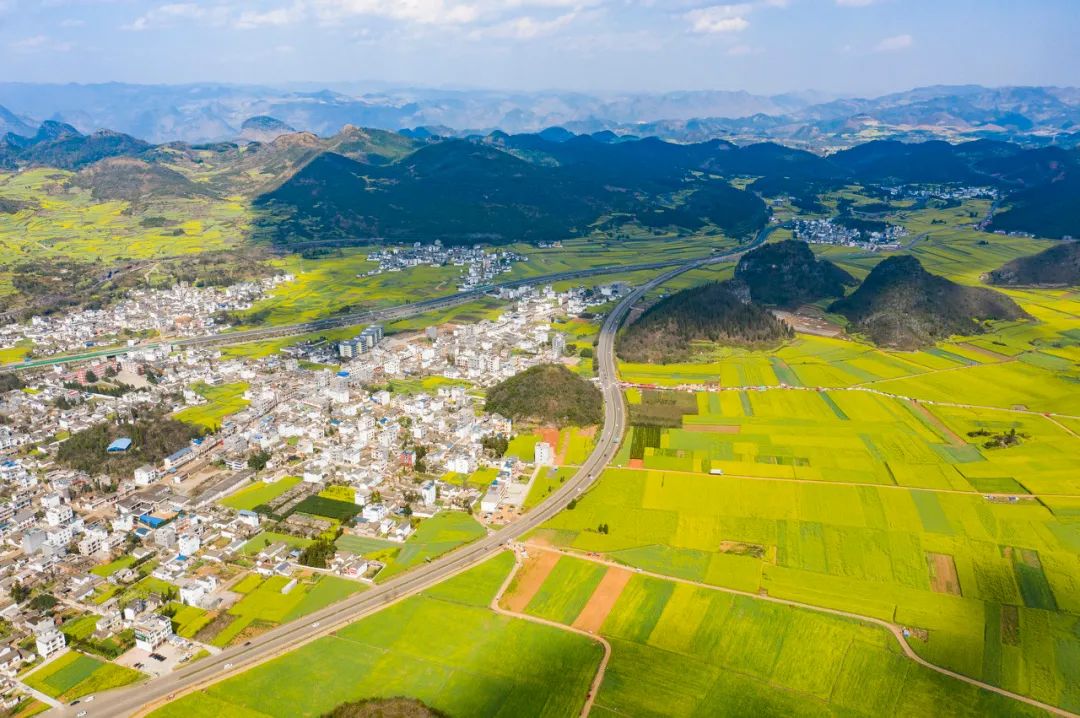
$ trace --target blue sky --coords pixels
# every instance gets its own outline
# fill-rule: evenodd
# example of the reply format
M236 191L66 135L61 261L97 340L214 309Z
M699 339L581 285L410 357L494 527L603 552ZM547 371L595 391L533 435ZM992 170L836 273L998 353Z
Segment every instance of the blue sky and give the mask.
M807 89L868 95L932 84L1037 84L1080 85L1080 0L749 0L730 4L695 0L169 0L0 0L0 81L90 82L111 81L180 83L206 81L271 84L340 81L525 90L648 91L687 89L740 89L762 94Z

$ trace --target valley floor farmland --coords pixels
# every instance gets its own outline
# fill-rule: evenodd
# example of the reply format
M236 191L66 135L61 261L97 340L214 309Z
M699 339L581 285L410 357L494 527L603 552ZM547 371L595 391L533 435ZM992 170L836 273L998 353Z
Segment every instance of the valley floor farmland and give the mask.
M935 672L901 655L894 636L883 628L858 621L646 575L636 574L597 562L562 556L535 595L564 595L569 610L554 618L535 597L524 610L527 614L576 626L588 621L600 621L599 632L611 645L611 656L593 710L596 715L668 716L683 715L910 716L1041 715L1039 710ZM549 552L534 546L528 550L542 555Z
M455 717L516 716L571 716L579 713L601 657L601 647L588 638L493 612L488 606L513 566L512 555L505 553L444 583L275 660L176 701L152 713L157 718L200 718L214 716L318 716L343 702L368 697L412 696Z

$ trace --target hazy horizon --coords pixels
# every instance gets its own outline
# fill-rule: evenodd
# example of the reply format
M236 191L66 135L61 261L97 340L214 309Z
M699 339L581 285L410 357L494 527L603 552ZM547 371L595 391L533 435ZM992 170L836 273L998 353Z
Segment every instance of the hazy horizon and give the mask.
M82 83L294 85L516 92L650 93L713 90L769 95L815 91L834 96L874 96L930 85L1080 85L1080 50L1071 36L1080 23L1080 3L1050 0L1029 7L1002 1L857 0L756 0L731 4L688 0L331 0L193 0L173 2L130 0L0 0L0 81Z

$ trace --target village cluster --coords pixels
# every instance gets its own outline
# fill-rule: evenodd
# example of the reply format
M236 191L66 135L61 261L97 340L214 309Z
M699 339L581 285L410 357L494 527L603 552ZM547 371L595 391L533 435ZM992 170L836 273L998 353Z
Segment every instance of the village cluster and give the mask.
M294 276L286 274L277 274L256 281L242 282L225 287L194 287L187 284L180 284L170 289L134 289L121 302L99 309L84 309L72 312L32 317L28 322L0 325L0 350L31 341L37 353L44 356L91 347L101 344L112 345L121 340L159 333L174 337L191 337L208 335L224 329L219 320L222 313L245 311L280 284L292 281Z
M538 472L556 463L555 446L539 441L530 456L508 457L490 449L491 441L514 435L511 419L484 411L482 389L539 363L577 360L558 324L607 304L626 290L620 284L558 292L550 287L509 289L515 300L496 319L430 328L422 332L385 336L382 327L370 326L348 341L307 343L263 358L231 358L219 349L156 346L75 366L34 370L21 376L26 386L0 394L0 589L0 673L10 697L28 689L16 678L27 664L53 659L70 649L69 622L97 616L79 646L116 646L115 663L150 673L162 673L216 648L191 635L177 636L171 614L183 605L224 614L243 597L236 584L252 574L287 578L283 591L310 576L294 539L317 540L344 534L392 546L408 540L419 522L443 510L470 511L487 523L504 520L521 506ZM82 432L106 425L121 433L150 417L168 417L191 407L210 409L204 394L234 386L242 399L239 410L221 415L215 426L154 461L136 462L122 475L84 470L60 459L61 446ZM322 570L352 581L372 581L384 563L338 548ZM131 431L98 448L111 461L139 457L140 432ZM240 297L180 288L170 297L196 291L211 304L251 302L254 287ZM266 502L249 508L230 506L230 498L267 486ZM329 496L333 505L354 506L335 517L304 510ZM300 360L314 352L335 361L331 368ZM112 385L125 387L124 392L96 393Z
M397 272L419 266L454 266L463 268L458 284L458 291L467 291L490 284L500 274L510 272L516 262L527 261L527 257L510 250L487 251L479 245L471 247L456 246L444 247L440 239L432 243L415 243L410 246L391 246L368 253L368 261L378 262L378 267L358 276L366 277L378 275L387 272Z
M848 246L855 246L872 249L899 249L898 240L907 235L907 231L903 226L888 224L883 231L869 231L851 228L830 219L795 219L793 223L792 233L794 238L813 244L826 244Z

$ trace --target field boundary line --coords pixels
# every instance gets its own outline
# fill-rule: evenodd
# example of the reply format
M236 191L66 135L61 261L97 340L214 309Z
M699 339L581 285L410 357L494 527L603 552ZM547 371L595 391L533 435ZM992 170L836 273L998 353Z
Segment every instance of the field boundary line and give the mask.
M802 603L794 600L748 592L726 587L708 584L678 577L668 576L633 567L629 568L637 573L653 578L754 599L854 620L884 628L896 639L906 657L919 664L936 672L977 687L1032 706L1064 718L1080 718L1080 715L1040 701L981 681L935 664L921 657L905 640L900 626L881 619L842 610ZM558 553L570 557L611 567L628 568L623 564L570 550L530 543L525 543L527 549Z
M567 625L523 613L519 613L502 608L499 603L504 594L523 565L520 554L515 545L513 552L515 560L513 567L491 601L490 608L495 613L516 619L527 621L583 636L601 645L603 649L603 654L580 714L580 718L588 718L604 678L609 661L612 654L612 648L607 639L600 635Z
M1004 412L1047 417L1057 417L1080 420L1080 416L1065 413L980 405L923 399L887 392L868 386L869 382L847 386L830 387L822 386L795 386L786 384L743 386L728 386L684 383L670 386L663 386L620 380L620 386L625 389L629 388L662 391L713 392L726 392L805 391L820 392L855 391L869 393L893 399L909 401L934 406ZM880 379L875 382L891 381L910 377L898 377L893 379ZM1070 431L1075 436L1080 436Z
M908 491L920 491L932 493L978 497L1034 499L1051 498L1080 498L1080 494L996 492L983 492L972 490L934 488L865 482L839 481L816 479L758 476L730 473L718 475L675 469L651 469L646 467L618 466L608 468L623 471L655 472L688 476L700 478L734 479L753 481L819 485L824 486L841 486L851 488L859 488L866 487Z

